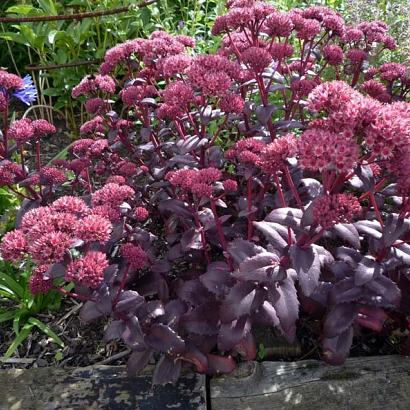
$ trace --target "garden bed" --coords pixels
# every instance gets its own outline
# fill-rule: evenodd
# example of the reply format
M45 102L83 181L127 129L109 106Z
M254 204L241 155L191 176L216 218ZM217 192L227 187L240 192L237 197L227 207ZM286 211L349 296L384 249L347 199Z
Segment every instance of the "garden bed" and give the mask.
M49 368L22 370L13 369L0 371L0 382L3 387L0 392L0 409L26 410L33 409L149 409L156 408L160 409L203 410L207 409L218 410L245 409L253 410L302 408L306 410L322 408L331 409L380 409L384 408L407 409L410 405L408 386L410 382L410 360L399 356L379 356L373 357L348 359L343 366L334 367L312 360L288 363L281 362L245 363L230 375L212 378L208 381L205 376L191 373L183 375L176 385L151 386L152 368L148 368L142 375L130 378L126 377L125 368L120 366L93 366L75 369Z

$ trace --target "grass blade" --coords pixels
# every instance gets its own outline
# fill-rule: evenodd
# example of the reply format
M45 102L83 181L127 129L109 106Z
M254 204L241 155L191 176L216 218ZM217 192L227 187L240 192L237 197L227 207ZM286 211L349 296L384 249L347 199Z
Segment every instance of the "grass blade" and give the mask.
M15 280L10 276L5 273L1 272L0 273L0 285L6 286L8 288L14 293L21 299L23 299L24 295L24 290L22 286Z
M27 321L31 324L36 326L44 333L54 341L54 343L58 344L60 347L64 347L64 343L61 339L55 332L50 329L50 327L42 322L35 318L32 317Z
M33 324L26 323L28 324L25 324L20 332L15 338L7 350L4 356L4 358L10 358L14 353L23 341L27 338L30 333L33 326Z
M1 313L0 314L0 323L1 323L14 319L15 313L15 311L6 311Z

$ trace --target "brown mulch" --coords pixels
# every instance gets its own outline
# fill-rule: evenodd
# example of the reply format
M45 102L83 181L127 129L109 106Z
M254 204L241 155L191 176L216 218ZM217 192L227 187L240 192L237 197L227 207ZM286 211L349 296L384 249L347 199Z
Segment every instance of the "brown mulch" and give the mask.
M62 349L43 333L34 328L28 339L21 345L11 360L2 362L1 358L14 338L11 322L0 324L0 369L21 368L33 368L49 366L64 367L81 367L98 364L125 365L129 351L122 342L116 341L107 343L103 340L105 320L98 321L90 324L83 323L79 318L78 314L81 307L79 303L66 299L58 312L50 312L38 315L37 318L50 326L66 344ZM257 327L254 331L257 346L259 350L257 360L296 361L307 359L321 359L321 348L316 334L318 323L307 322L303 318L299 320L298 342L294 344L287 343L273 328L265 327ZM350 356L369 356L408 353L402 349L407 347L408 333L377 334L373 332L363 330L354 341Z
M2 361L2 357L14 339L15 335L12 329L11 322L0 324L0 369L54 366L82 367L97 364L121 364L125 363L126 358L122 357L115 359L115 355L127 350L125 345L116 341L107 343L103 340L104 328L104 321L88 324L84 323L79 319L78 314L81 305L69 300L64 300L58 312L50 312L46 314L40 314L35 317L45 323L63 340L66 347L62 348L53 342L50 338L34 327L30 335L20 346L11 360Z

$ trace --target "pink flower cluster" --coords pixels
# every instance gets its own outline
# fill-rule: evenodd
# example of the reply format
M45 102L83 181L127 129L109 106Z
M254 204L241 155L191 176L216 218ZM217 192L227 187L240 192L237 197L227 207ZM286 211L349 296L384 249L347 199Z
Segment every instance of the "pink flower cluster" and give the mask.
M132 85L123 89L120 93L121 98L124 103L128 106L134 106L140 104L144 98L153 97L157 95L157 91L155 87L147 85Z
M127 185L119 185L115 183L108 183L100 189L94 192L92 196L92 202L93 206L106 205L115 208L119 207L122 203L133 198L135 193L133 188Z
M181 116L189 110L189 105L195 101L194 91L191 86L181 81L169 83L163 92L163 97L164 103L160 107L157 113L159 118L167 118L174 119Z
M131 57L138 57L139 61L144 63L145 66L149 71L152 67L154 70L163 68L163 61L169 57L179 55L183 53L186 47L193 47L196 43L191 37L179 35L174 36L162 31L157 31L152 33L149 39L138 39L125 42L114 47L107 51L100 69L100 74L108 74L114 71L118 64L131 63Z
M222 97L219 103L219 106L222 111L228 114L229 113L234 113L239 114L243 112L245 104L245 102L242 97L236 94L232 93L229 93Z
M361 207L359 201L352 194L334 194L332 195L325 195L315 199L313 211L313 216L316 223L317 223L325 229L329 229L339 223L348 223L352 222L353 218L361 212Z
M408 146L410 142L410 103L402 102L397 102L388 105L384 105L380 108L376 117L366 130L365 135L365 139L368 146L372 149L373 153L379 156L383 159L388 159L392 157L396 151Z
M236 143L233 148L230 149L226 152L225 157L230 160L236 159L240 163L247 165L255 165L259 163L260 157L266 146L263 142L255 138L246 138L248 139L241 140Z
M348 172L354 168L359 158L359 148L357 144L349 138L340 133L333 132L326 129L318 128L310 128L303 133L298 143L299 162L302 167L306 169L315 171L332 170L340 172Z
M192 60L193 59L189 56L181 54L173 55L162 60L159 68L163 76L167 77L171 77L180 74L184 74L190 65Z
M73 261L68 266L65 275L65 280L69 282L74 282L92 289L98 288L104 279L104 270L110 265L105 254L99 251L88 251L86 255Z
M80 127L80 133L83 134L90 134L99 135L104 134L105 128L104 123L104 119L102 116L98 115L86 122Z
M228 11L225 15L219 16L216 19L211 34L216 35L229 30L235 30L249 27L254 22L260 23L276 10L272 5L271 5L261 1L235 1L227 3Z
M145 207L139 206L140 207L136 207L134 211L134 216L137 221L142 222L149 218L149 213L147 209Z
M51 124L47 121L42 119L33 121L27 118L25 118L20 120L14 121L11 125L8 131L8 138L15 140L18 145L21 145L29 141L34 138L37 139L56 132L55 126Z
M300 160L303 167L314 170L333 169L346 172L354 167L357 162L359 153L359 144L365 136L364 141L375 157L383 159L391 158L397 149L409 143L410 104L403 102L383 105L372 98L365 97L342 81L326 82L315 88L308 98L310 109L315 112L324 111L327 117L319 122L312 121L308 130L303 133L300 142ZM362 86L369 94L384 95L385 91L383 85L374 80L369 80Z
M39 182L43 184L44 185L59 185L65 182L67 179L65 172L57 168L48 166L44 166L46 167L42 167L39 173Z
M239 81L241 78L241 69L239 64L233 62L222 56L216 55L200 55L193 59L188 71L188 76L193 86L198 87L205 95L216 96L224 96L232 84L233 80Z
M287 134L282 137L277 139L271 143L265 146L261 153L259 160L258 159L257 164L265 174L274 174L287 165L287 159L296 156L297 152L297 140L294 134Z
M73 88L72 93L72 98L77 98L82 95L95 95L99 92L109 94L113 94L115 91L115 87L116 87L114 79L108 75L99 75L95 76L88 76L84 78L78 85Z
M41 265L34 270L30 278L29 283L29 289L31 294L34 295L43 294L49 292L53 287L53 282L51 278L45 276L45 273L48 271L49 267L48 265Z
M22 167L15 163L8 160L0 161L0 186L8 185L12 185L20 179L24 178L24 175Z
M4 70L0 70L0 88L2 88L6 90L7 91L11 91L16 89L20 89L24 87L24 83L22 79L18 76L10 73Z
M69 149L71 153L82 158L83 161L89 158L98 157L108 148L108 141L105 139L96 139L96 140L89 138L83 138L85 139L80 139L76 141L71 145Z
M26 213L23 218L19 228L6 234L0 245L0 252L3 258L14 262L20 260L28 254L38 266L30 282L33 293L38 293L51 287L51 282L43 275L51 264L63 262L68 255L69 250L80 240L85 244L91 244L96 242L103 244L109 240L112 230L112 224L108 219L95 212L96 208L90 209L83 200L77 197L63 196L55 201L49 206L36 208ZM85 256L71 263L68 268L66 278L93 288L97 287L102 281L102 272L108 265L105 254L98 252L90 252Z
M100 68L100 74L105 75L110 74L116 67L119 64L129 59L133 55L139 52L141 48L141 45L147 40L139 39L135 39L118 45L108 50L105 55L103 63Z
M104 109L106 104L104 100L102 98L96 97L95 98L91 98L87 100L85 104L85 108L88 113L93 114L101 113Z
M129 264L131 269L136 270L144 268L148 263L148 255L139 245L135 245L131 243L126 243L121 246L121 254L124 258Z
M199 198L204 197L209 198L213 195L214 188L213 184L221 179L222 175L221 171L215 168L210 167L199 170L193 169L183 169L168 172L165 178L174 186L180 188L185 193L191 193L195 195Z

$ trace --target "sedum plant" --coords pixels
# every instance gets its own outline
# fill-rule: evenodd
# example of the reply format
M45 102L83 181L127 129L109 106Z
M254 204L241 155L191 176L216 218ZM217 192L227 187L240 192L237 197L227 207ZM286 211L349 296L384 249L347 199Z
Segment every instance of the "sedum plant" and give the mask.
M238 361L254 359L257 351L251 329L257 324L277 328L289 342L295 339L300 313L322 324L316 338L322 345L323 359L332 364L342 363L348 355L355 332L362 327L381 332L387 319L398 328L408 327L409 251L409 171L410 105L405 101L410 87L406 67L394 62L377 66L377 56L396 45L385 24L378 21L349 26L333 10L319 6L280 12L268 3L249 0L227 1L227 13L216 19L212 34L223 37L217 54L195 55L193 39L155 31L149 39L135 39L108 50L98 74L86 77L71 91L74 98L82 99L91 119L81 126L82 138L70 146L70 159L43 166L37 154L37 170L30 171L12 161L12 148L3 147L0 182L12 188L16 184L25 187L26 197L15 229L4 237L0 250L5 260L35 263L31 280L33 293L57 290L85 302L80 315L85 321L107 319L105 340L122 339L132 350L128 364L130 374L142 370L152 358L158 359L153 382L175 382L184 366L209 374L232 372ZM43 137L52 127L16 119L4 134L16 147L39 146ZM2 73L1 86L9 74ZM67 292L67 282L76 286Z

